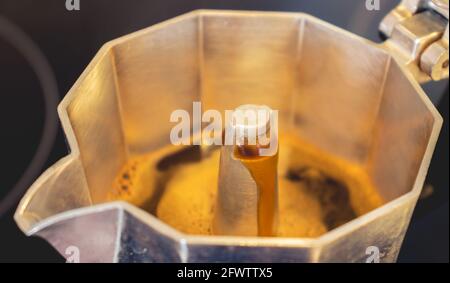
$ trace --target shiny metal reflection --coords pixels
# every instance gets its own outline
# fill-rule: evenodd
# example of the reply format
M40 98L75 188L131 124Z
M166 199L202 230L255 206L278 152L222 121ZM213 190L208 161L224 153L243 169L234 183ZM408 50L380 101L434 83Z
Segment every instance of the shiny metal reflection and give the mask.
M15 220L24 233L44 237L63 255L66 248L73 245L80 247L80 261L117 262L155 262L254 261L365 262L367 246L378 246L383 255L380 261L387 262L395 261L416 202L421 190L441 125L442 119L408 70L399 64L397 58L375 44L310 16L298 13L213 11L195 11L112 41L103 46L61 103L58 110L70 148L70 154L45 171L23 198L15 214ZM115 175L125 161L134 156L155 150L169 143L170 113L175 109L191 109L192 101L200 101L208 109L232 109L241 104L264 104L279 111L279 131L289 131L331 155L344 159L363 169L386 203L375 209L360 205L361 216L317 238L268 238L227 236L199 236L180 233L148 213L124 202L107 202L107 194Z

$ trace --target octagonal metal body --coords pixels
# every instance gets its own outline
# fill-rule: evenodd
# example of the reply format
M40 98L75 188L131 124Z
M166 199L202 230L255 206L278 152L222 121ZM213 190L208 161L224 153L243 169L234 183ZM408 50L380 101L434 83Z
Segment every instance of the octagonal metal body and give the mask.
M382 263L395 261L423 184L442 122L441 118L416 81L385 48L305 14L268 12L195 11L106 43L100 50L60 104L59 114L70 148L70 153L43 173L24 196L15 214L16 223L28 235L38 235L48 240L62 255L69 256L67 248L74 245L80 249L80 260L85 262L364 262L367 258L366 249L371 246L379 247ZM187 235L176 230L145 211L124 202L106 202L106 194L116 173L128 158L154 150L169 143L170 113L175 109L191 109L193 101L201 101L206 109L229 110L246 103L263 104L279 111L279 129L297 134L326 152L357 164L365 169L368 177L377 186L385 204L317 238L277 238Z

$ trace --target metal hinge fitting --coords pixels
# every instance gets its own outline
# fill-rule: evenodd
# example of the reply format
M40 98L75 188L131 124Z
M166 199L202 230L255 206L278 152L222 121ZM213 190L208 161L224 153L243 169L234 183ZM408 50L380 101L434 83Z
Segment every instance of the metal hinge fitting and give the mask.
M379 27L380 31L388 38L383 45L402 61L416 78L420 82L425 82L431 80L441 80L449 77L449 0L403 0L400 4L387 15L382 21Z

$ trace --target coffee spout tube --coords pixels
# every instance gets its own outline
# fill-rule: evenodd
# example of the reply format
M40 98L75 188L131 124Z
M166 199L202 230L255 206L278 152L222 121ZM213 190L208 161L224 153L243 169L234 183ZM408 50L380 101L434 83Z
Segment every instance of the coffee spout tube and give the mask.
M233 144L224 144L221 149L218 190L213 226L213 233L217 235L252 236L275 236L278 213L278 184L277 177L278 145L273 150L269 150L271 144L276 136L270 136L270 124L272 120L272 110L266 106L256 105L242 105L235 109L235 113L243 113L246 119L237 119L234 115L230 125L236 136ZM264 137L269 143L262 143Z

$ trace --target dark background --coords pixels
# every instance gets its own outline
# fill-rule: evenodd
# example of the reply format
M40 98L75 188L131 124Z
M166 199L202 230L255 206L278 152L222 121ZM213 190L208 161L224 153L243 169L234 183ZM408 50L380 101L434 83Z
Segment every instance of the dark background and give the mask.
M366 11L364 0L262 1L231 1L190 1L186 0L156 1L134 0L81 0L81 11L66 11L65 0L0 0L0 15L19 27L35 42L44 54L54 72L60 99L64 96L99 48L107 41L192 10L201 8L222 9L295 11L308 13L377 42L380 42L377 26L382 17L400 1L381 0L381 11ZM36 75L21 53L0 36L0 202L18 182L35 153L44 127L45 109L43 92ZM429 186L427 195L420 199L416 208L399 257L399 262L448 262L449 258L449 134L448 130L449 108L448 82L426 84L425 90L440 111L445 121L426 182ZM19 199L6 202L11 208L0 217L0 261L51 262L64 262L63 258L44 240L34 237L28 238L18 229L12 217ZM58 132L51 151L44 166L36 174L35 178L46 168L68 153L63 132L58 125ZM31 183L19 189L21 196Z

